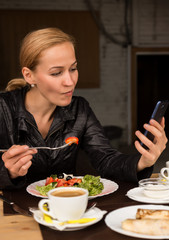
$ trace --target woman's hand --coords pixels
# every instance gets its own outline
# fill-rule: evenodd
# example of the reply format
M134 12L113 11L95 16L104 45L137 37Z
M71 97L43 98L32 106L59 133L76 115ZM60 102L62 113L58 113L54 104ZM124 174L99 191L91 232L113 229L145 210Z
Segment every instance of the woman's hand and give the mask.
M2 159L4 162L5 167L7 168L11 177L12 178L16 178L20 176L23 176L27 174L28 170L32 163L31 160L33 158L33 154L36 154L38 150L34 149L28 149L30 148L26 145L21 145L23 146L18 145L14 145L6 151L2 156Z
M139 131L136 131L136 135L144 145L148 147L148 149L146 149L143 147L141 145L139 141L135 141L135 146L136 148L142 155L138 163L138 171L140 171L147 167L150 167L155 164L155 163L163 151L166 147L166 143L168 142L164 129L165 125L165 121L163 116L161 123L160 125L157 121L156 121L152 119L150 120L150 124L144 124L144 128L148 131L152 133L154 136L154 140L153 142L149 140L146 136Z

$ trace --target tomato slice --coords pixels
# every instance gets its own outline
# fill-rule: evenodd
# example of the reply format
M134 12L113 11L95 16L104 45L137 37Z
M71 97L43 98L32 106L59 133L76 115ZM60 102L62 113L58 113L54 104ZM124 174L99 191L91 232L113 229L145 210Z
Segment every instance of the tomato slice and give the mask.
M73 186L75 182L76 183L81 183L82 180L77 178L73 178L67 181L70 186Z
M47 186L49 181L49 177L46 178L45 186Z
M58 179L57 186L58 187L64 186L64 184L67 184L67 181L63 179Z
M78 144L79 140L77 137L68 137L65 141L67 144L71 145L73 143ZM71 144L69 144L69 143L70 143Z
M55 183L53 184L57 183L58 184L54 187L65 187L72 186L76 183L81 183L82 181L82 179L80 178L75 178L75 177L68 180L66 180L63 178L52 177L52 174L51 176L46 178L45 186L46 186L51 183Z
M55 181L54 180L52 177L51 177L47 177L45 185L47 185Z
M82 179L77 179L77 183L81 183L82 181Z

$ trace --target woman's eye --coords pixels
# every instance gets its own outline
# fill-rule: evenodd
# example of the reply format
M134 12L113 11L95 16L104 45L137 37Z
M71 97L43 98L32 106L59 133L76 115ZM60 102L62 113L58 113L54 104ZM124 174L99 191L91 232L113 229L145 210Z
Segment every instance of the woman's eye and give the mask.
M60 72L50 74L52 75L50 76L57 76L61 74L61 70Z
M72 72L73 72L77 70L77 67L75 67L69 70Z

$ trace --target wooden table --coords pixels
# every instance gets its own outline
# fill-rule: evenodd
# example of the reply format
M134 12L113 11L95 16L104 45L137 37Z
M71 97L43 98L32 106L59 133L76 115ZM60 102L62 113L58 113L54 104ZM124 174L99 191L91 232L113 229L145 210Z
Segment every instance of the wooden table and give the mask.
M59 231L53 230L47 227L40 225L34 221L33 217L28 217L17 215L3 216L3 211L9 212L4 209L8 207L6 205L2 210L2 201L0 201L0 239L5 240L17 239L18 240L28 240L26 239L39 240L74 240L78 239L83 240L100 240L104 239L109 240L134 240L134 238L117 233L108 228L105 223L104 220L105 217L99 222L91 226L81 230L75 231ZM115 192L111 194L105 196L99 197L96 199L90 200L91 202L97 200L97 207L103 210L111 211L122 207L134 205L138 205L143 204L130 199L125 195L129 189L138 186L135 184L124 182L117 182L119 185L119 189ZM31 195L27 193L25 189L20 190L11 191L4 191L4 195L14 201L18 204L26 209L29 206L37 206L38 202L40 199ZM137 238L138 240L142 238Z
M31 217L27 217L19 215L16 215L4 216L3 211L3 203L4 202L0 201L0 239L5 240L10 240L14 239L21 240L31 240L29 239L36 240L43 240L39 226L39 224L35 222L33 218Z

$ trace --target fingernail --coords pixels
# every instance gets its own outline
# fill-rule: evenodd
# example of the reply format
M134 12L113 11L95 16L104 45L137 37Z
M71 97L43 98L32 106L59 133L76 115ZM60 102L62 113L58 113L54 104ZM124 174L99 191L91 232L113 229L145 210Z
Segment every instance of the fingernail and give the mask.
M29 146L25 145L27 146L24 146L24 149L29 149Z

